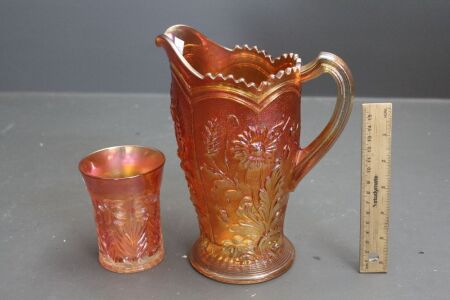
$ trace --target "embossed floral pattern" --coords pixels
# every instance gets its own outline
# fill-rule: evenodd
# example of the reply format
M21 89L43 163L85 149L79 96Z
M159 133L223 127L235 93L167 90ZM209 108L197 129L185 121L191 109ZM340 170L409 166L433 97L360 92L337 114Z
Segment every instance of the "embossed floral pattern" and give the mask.
M273 154L276 149L278 137L277 132L273 130L270 130L264 127L251 126L242 133L232 142L233 146L232 150L235 158L239 160L242 167L252 169L257 168L261 168L263 164L273 159Z
M157 248L155 248L159 243L160 238L159 211L159 202L154 199L146 197L124 200L96 199L96 214L97 228L99 235L99 246L100 252L108 257L115 262L130 262L135 261L146 256L150 256L156 252Z
M224 228L228 231L230 238L221 240L223 254L237 263L244 264L249 263L262 255L268 255L275 252L280 248L282 241L282 227L288 192L285 176L289 176L290 172L283 167L281 155L291 156L290 147L281 147L279 142L283 134L290 137L298 126L288 119L269 128L262 126L249 126L240 132L239 127L224 130L223 136L219 136L217 127L220 122L217 117L206 122L204 129L204 142L206 159L201 168L205 175L206 180L211 183L211 199L216 199L211 204ZM227 122L232 119L235 124L240 123L236 116L227 116ZM285 130L289 124L293 130ZM224 155L217 155L221 150ZM218 200L223 198L224 202Z
M170 91L178 97L172 97L171 109L178 143L178 154L187 179L192 201L196 209L200 225L200 243L206 252L213 257L240 265L247 265L260 260L266 260L276 256L283 243L283 224L289 190L288 183L291 179L293 158L298 148L298 122L295 117L283 115L276 124L269 120L252 124L248 119L236 114L211 113L209 117L199 116L192 112L186 95L179 90L175 83Z
M268 249L275 250L280 247L281 239L281 229L282 221L281 216L284 208L287 203L287 194L283 175L281 172L281 165L276 165L272 172L265 180L264 187L260 190L259 195L260 199L259 204L257 207L257 214L261 221L257 224L258 230L261 234L257 244L260 249ZM246 216L245 211L242 215ZM264 227L260 225L264 223ZM250 227L253 224L249 223Z

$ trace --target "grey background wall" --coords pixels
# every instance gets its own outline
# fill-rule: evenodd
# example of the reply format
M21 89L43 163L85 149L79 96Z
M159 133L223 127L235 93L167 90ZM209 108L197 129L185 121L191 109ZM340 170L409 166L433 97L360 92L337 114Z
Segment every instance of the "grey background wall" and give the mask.
M154 46L154 37L171 25L181 23L192 25L222 44L230 47L242 43L255 44L275 55L285 52L298 52L306 63L319 52L324 50L336 53L345 59L350 66L356 79L358 96L388 96L450 98L450 0L385 0L371 1L301 0L279 1L195 0L189 1L153 0L0 0L0 91L124 92L168 92L169 68L163 51ZM335 94L331 79L321 79L304 89L307 94L328 95Z

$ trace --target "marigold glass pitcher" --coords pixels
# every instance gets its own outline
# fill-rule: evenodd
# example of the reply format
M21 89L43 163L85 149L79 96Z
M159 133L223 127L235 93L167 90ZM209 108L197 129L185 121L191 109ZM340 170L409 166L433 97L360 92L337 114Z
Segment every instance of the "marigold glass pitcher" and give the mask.
M293 246L283 233L284 218L289 194L303 177L327 152L340 134L348 120L353 100L353 80L349 69L341 59L330 53L322 53L312 62L302 67L297 55L289 54L273 59L263 51L243 45L229 50L210 40L195 29L184 25L175 25L157 37L156 45L164 47L168 56L172 73L171 96L171 108L178 146L178 153L187 181L191 198L196 210L200 227L200 236L191 249L189 260L194 268L208 277L223 282L243 284L267 281L286 272L293 262L295 251ZM337 82L337 102L331 119L317 138L304 148L299 147L300 129L300 85L324 73L330 74Z

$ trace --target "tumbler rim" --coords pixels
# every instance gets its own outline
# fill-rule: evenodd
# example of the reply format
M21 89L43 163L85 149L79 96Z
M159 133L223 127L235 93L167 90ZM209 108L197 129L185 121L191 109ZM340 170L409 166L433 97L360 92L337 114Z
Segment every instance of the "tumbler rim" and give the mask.
M112 181L133 179L142 176L155 172L159 170L164 166L166 159L164 154L160 149L145 146L130 144L125 145L119 145L102 148L94 151L86 155L79 161L78 166L80 173L84 176L95 179L100 180L112 180ZM156 167L152 168L145 172L130 176L118 177L117 178L94 175L90 174L84 171L82 168L83 163L87 161L91 157L99 153L104 151L122 148L127 148L125 147L138 148L148 150L153 152L161 157L161 161Z

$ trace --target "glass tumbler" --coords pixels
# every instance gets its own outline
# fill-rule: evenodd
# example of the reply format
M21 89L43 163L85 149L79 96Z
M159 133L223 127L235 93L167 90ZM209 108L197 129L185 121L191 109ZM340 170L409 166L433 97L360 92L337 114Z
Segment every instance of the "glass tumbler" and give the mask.
M100 264L108 270L120 273L129 273L141 271L151 268L161 262L164 257L163 237L161 228L159 199L161 182L165 158L162 152L155 149L132 145L109 147L89 154L79 162L79 169L84 179L88 191L91 197L94 209L97 232Z

